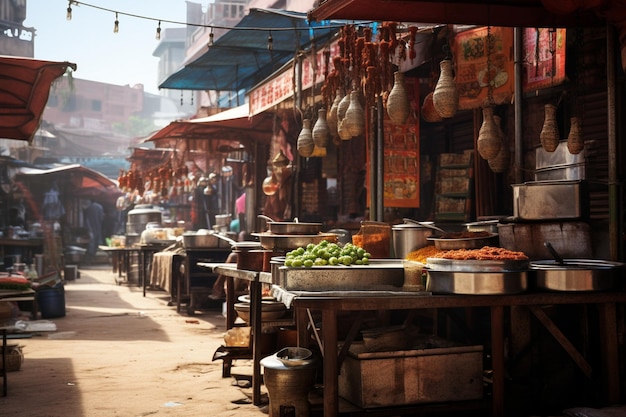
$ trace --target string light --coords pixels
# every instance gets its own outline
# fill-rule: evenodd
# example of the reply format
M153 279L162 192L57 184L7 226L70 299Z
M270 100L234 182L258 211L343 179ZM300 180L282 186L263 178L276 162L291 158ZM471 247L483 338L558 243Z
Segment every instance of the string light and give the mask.
M80 2L80 5L108 12L115 13L116 19L114 29L115 34L119 31L119 24L118 15L128 16L141 19L194 27L210 28L211 30L215 29L233 30L266 31L283 31L306 30L326 30L334 28L341 29L345 24L327 24L327 21L322 22L321 26L297 27L242 27L232 26L212 25L184 22L165 19L161 19L140 15L118 11L111 9L82 2ZM75 0L69 0L69 4L79 5L79 2ZM71 7L67 7L68 17L68 21L71 17ZM272 42L271 33L268 39L268 42ZM365 21L360 24L370 24L373 22L367 22Z
M161 21L159 21L158 24L156 31L156 40L160 40L161 38Z
M71 4L72 6L72 0L69 0L68 3L67 11L66 15L66 19L69 21L73 20L72 19L72 9Z
M113 31L114 33L118 33L119 31L119 27L118 12L115 13L116 18L114 23L114 27Z
M270 52L273 50L273 38L271 32L272 31L269 31L268 42L268 43L267 47Z
M209 35L209 41L208 45L209 47L213 46L214 42L214 38L213 27L211 27Z

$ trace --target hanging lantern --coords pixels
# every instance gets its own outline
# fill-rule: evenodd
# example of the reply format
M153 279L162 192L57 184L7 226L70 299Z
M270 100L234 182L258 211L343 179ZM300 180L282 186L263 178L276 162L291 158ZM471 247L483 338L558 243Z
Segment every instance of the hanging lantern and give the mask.
M329 138L329 129L326 117L326 109L321 107L318 111L318 117L314 126L312 130L312 136L315 146L321 148L326 148Z
M348 93L342 98L338 105L337 112L337 116L338 128L341 123L345 117L345 115L350 103L350 93Z
M494 120L493 107L488 107L483 108L483 121L479 131L477 142L477 149L480 155L483 159L488 160L497 156L501 146L501 138Z
M571 154L577 154L581 152L584 148L584 141L582 135L582 131L578 117L571 117L570 122L570 129L567 140L567 145L568 149Z
M345 126L352 137L358 136L363 134L365 130L365 116L364 111L360 103L359 95L359 91L352 91L350 94L350 103L347 110L346 109L345 117L343 122L348 125Z
M297 148L299 155L304 157L308 157L312 155L315 146L312 135L309 119L303 119L303 127L298 137L297 142Z
M438 114L444 118L450 118L454 116L458 109L459 99L459 94L454 80L453 71L453 65L452 61L448 59L445 59L440 62L440 76L433 93L433 104Z
M554 152L559 144L560 138L558 127L556 121L556 113L557 107L551 104L547 104L544 106L545 110L545 114L544 123L540 135L541 144L544 150L548 152Z
M274 195L279 187L279 183L275 173L272 170L272 172L269 176L265 178L262 184L262 189L264 194L268 196Z

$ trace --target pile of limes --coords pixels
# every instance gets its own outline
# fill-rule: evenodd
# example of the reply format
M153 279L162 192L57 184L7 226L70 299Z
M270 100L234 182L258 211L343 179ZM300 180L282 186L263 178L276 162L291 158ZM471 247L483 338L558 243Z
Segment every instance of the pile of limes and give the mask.
M362 248L351 243L347 243L343 246L323 240L317 244L310 243L305 247L300 247L287 253L284 265L288 267L307 267L333 265L367 265L371 256L367 251Z

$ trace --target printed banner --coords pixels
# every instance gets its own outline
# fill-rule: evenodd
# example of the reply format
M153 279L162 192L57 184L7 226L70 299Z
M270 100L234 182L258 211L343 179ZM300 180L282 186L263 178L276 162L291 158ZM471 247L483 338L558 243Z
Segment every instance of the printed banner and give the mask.
M525 28L523 44L524 52L524 71L523 88L524 92L545 88L560 84L565 80L566 36L566 29L540 28Z
M455 36L453 48L456 69L455 79L459 93L459 109L463 110L481 108L491 104L501 104L510 102L514 89L513 28L495 27L481 27L459 33Z

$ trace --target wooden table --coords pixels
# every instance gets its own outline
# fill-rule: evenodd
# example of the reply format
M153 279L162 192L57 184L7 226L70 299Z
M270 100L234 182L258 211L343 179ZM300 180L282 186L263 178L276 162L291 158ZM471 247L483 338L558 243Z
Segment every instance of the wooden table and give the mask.
M3 257L16 254L16 249L19 248L18 252L22 257L22 262L26 262L27 260L34 259L34 253L43 253L43 239L22 239L0 238L0 256Z
M7 374L8 374L6 361L7 345L7 334L9 330L13 330L15 328L11 323L5 322L7 323L0 322L0 332L2 335L2 346L1 344L2 351L1 355L2 359L2 370L0 370L3 380L3 396L7 396L8 387ZM35 306L35 290L23 290L19 291L15 290L0 290L0 302L32 301ZM38 310L34 309L35 319Z
M595 305L599 312L598 326L600 331L601 361L601 373L607 404L618 403L620 399L620 385L617 316L616 303L626 303L626 292L609 292L605 293L528 293L517 295L500 295L494 296L472 295L437 295L361 296L357 297L341 296L334 297L296 296L292 303L296 311L299 344L309 340L307 332L307 310L322 311L322 325L324 384L324 417L336 417L339 413L338 375L347 343L338 353L338 327L337 316L339 312L354 311L375 311L487 307L490 311L491 343L492 347L493 386L492 417L502 417L506 416L505 399L505 328L504 317L505 309L515 306L525 306L558 341L581 369L586 373L590 372L590 366L585 359L551 320L541 307L549 305Z

